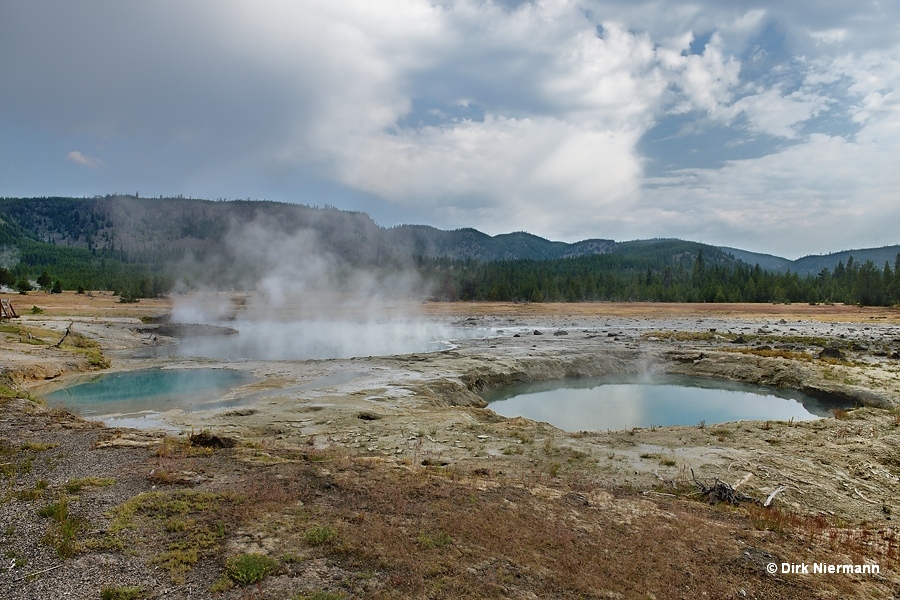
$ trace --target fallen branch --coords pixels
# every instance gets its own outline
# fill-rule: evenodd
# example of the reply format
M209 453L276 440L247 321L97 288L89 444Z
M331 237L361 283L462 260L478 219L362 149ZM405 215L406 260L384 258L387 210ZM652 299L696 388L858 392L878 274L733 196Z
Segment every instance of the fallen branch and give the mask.
M746 471L752 468L750 461L745 459L738 459L734 457L725 455L725 458L730 458L732 461L726 469L730 472L735 465L741 465Z
M784 486L780 486L771 493L763 504L764 507L769 507L775 498L777 494L781 493L788 488Z
M673 498L677 498L678 496L674 494L659 492L651 490L648 490L641 493L645 496L651 495L667 497Z
M871 504L879 504L879 502L873 501L865 497L858 489L854 488L854 492L863 500Z
M65 332L58 342L54 345L58 349L69 334L72 326L74 325L74 321L66 328Z
M748 472L749 473L746 473L742 479L737 482L732 486L735 490L742 485L748 481L753 477L753 474Z
M31 577L51 571L63 567L63 563L58 565L41 570L31 573L14 580L14 583L20 582L25 580Z

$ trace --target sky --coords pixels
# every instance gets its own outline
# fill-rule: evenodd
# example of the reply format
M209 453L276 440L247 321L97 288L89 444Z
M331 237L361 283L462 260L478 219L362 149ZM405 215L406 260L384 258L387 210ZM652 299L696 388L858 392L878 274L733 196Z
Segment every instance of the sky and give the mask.
M679 238L796 258L806 255L900 243L900 3L891 1L707 0L441 0L152 0L0 0L0 197L89 196L115 193L217 199L264 199L364 211L383 227L412 222L447 229L474 227L490 235L524 230L553 240Z

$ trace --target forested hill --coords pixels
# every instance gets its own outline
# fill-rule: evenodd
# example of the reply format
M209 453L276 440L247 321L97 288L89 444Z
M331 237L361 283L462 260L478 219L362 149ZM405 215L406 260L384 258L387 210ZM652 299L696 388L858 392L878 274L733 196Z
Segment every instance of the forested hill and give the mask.
M141 261L167 260L189 252L196 256L226 252L236 232L254 224L273 238L304 232L315 232L315 242L321 249L355 264L398 260L404 257L444 258L486 261L526 259L543 260L611 253L645 252L647 244L654 245L656 241L619 243L609 240L593 239L572 243L550 241L532 234L520 232L491 236L470 228L448 231L421 225L404 225L383 229L364 213L265 201L214 201L180 198L139 198L132 196L108 196L97 198L0 198L0 244L12 244L21 239L86 250L95 254L116 253ZM710 257L717 251L709 246Z
M471 259L485 261L528 259L542 260L583 256L613 252L620 246L612 240L593 239L572 243L550 241L527 232L518 232L491 236L471 228L446 231L423 225L402 225L386 230L386 234L396 247L409 254L431 258Z
M171 259L190 251L193 255L221 254L237 228L254 223L274 237L304 231L316 231L316 243L324 250L354 263L377 262L411 256L487 261L527 259L543 260L607 254L636 255L670 250L674 241L662 239L625 242L592 238L574 243L551 241L523 231L492 236L470 228L447 231L424 225L403 225L382 229L365 213L266 201L216 201L182 198L140 198L133 196L110 196L90 198L0 198L0 246L16 245L21 239L83 249L95 254L117 252L140 262ZM823 268L832 269L852 255L859 264L871 259L878 266L894 260L900 246L805 257L796 261L732 248L718 249L701 244L711 261L728 261L727 253L751 266L758 264L765 270L817 274Z
M574 243L554 242L523 232L491 236L473 229L446 231L418 224L381 228L365 213L265 201L214 201L179 198L139 198L131 195L89 198L0 198L0 284L23 289L39 283L42 289L103 289L123 291L128 298L168 293L176 284L224 289L253 288L274 265L299 265L326 256L331 268L364 268L377 277L404 269L417 269L428 290L439 298L460 299L552 301L613 300L702 301L830 301L890 304L900 301L900 257L889 248L879 249L885 261L841 254L829 267L828 257L816 257L812 274L784 273L782 259L681 240L661 239L620 242L595 238Z

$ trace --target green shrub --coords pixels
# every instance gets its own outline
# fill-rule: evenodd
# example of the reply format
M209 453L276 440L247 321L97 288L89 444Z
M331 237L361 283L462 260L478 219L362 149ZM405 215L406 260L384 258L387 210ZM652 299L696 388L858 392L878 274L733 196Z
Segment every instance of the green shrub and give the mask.
M254 583L261 580L276 570L279 564L273 559L265 555L256 553L238 555L230 558L226 562L226 573L228 577L238 584L244 586Z
M333 529L323 526L317 526L305 532L305 539L308 544L315 546L323 545L329 543L335 539L338 533Z

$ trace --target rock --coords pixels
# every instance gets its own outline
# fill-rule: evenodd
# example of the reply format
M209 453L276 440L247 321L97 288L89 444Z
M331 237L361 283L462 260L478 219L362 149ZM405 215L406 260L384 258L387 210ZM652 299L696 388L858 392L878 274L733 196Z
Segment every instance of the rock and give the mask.
M782 561L776 556L766 551L752 547L747 547L741 554L739 558L739 563L745 568L761 573L767 573L768 565L773 564L778 565Z
M239 409L227 412L223 414L223 416L232 417L239 417L250 416L257 413L256 409L249 408L245 409Z
M568 331L560 329L560 330L555 331L554 334L556 336L561 336L568 335Z
M845 357L844 353L839 349L833 346L829 346L822 349L822 350L817 356L818 359L827 358L844 359Z
M543 335L543 333L542 332L538 330L534 330L533 333L533 335Z
M215 435L207 431L204 431L190 436L190 442L192 446L196 446L214 448L231 448L237 445L236 440L227 437Z
M746 338L745 338L741 335L738 336L738 337L731 341L731 343L736 344L746 344L747 342Z
M575 492L569 492L564 494L562 498L565 502L578 506L590 506L590 503L587 497L582 494Z

